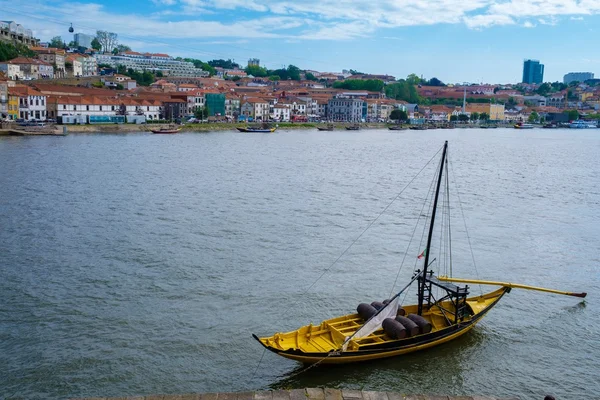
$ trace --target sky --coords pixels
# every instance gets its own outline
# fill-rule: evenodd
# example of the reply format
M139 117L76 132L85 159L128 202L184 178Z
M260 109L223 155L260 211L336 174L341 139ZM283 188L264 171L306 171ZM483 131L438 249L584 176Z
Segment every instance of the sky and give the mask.
M392 75L402 79L413 72L427 79L435 77L447 83L517 83L522 79L523 59L539 59L545 66L544 81L560 81L567 72L592 72L600 76L600 0L102 0L63 1L59 0L0 0L0 20L13 20L33 30L35 36L46 42L58 35L68 42L74 38L67 30L72 23L76 33L94 34L97 29L118 33L120 43L142 52L158 52L207 61L213 59L232 59L245 67L249 58L259 58L262 66L273 69L292 64L304 69L332 72L352 69L367 73Z

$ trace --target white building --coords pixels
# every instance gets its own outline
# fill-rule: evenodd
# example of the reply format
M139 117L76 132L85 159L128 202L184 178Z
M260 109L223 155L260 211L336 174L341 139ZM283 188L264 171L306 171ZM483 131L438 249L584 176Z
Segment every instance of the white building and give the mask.
M276 121L283 122L288 122L290 121L291 113L291 109L289 104L281 104L281 103L273 106L273 114L272 112L271 118Z
M40 92L27 86L19 86L17 87L9 88L9 94L14 95L19 97L19 105L18 118L26 120L46 120L47 116L46 114L47 104L47 97Z
M107 64L116 69L120 65L121 65L139 72L147 71L160 72L165 76L202 77L208 77L209 73L195 67L194 63L176 60L166 54L138 53L139 52L128 51L117 55L107 54L95 54L94 56L98 64Z

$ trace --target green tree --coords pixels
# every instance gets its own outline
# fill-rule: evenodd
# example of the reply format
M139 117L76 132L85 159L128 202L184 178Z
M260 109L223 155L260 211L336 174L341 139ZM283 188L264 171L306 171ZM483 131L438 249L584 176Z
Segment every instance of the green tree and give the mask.
M271 81L278 81L282 79L277 75L272 75L267 78Z
M483 121L488 121L490 118L489 114L485 112L484 112L480 114L479 119Z
M109 64L104 63L100 63L99 65L98 63L98 68L111 68L113 67Z
M119 45L115 47L112 51L112 53L116 55L117 54L129 51L131 51L131 49L129 46L120 44Z
M408 75L406 80L408 83L413 85L417 85L421 83L421 78L419 78L416 74L412 73L413 74Z
M305 73L305 78L306 80L317 81L317 78L312 73L308 72L309 73Z
M269 75L267 69L263 67L261 67L257 65L250 65L245 68L245 72L249 75L251 75L255 77L266 77Z
M427 83L427 85L432 86L446 86L442 81L435 77L432 77Z
M333 87L338 88L350 90L364 90L378 92L382 91L384 87L383 81L375 79L362 80L356 79L349 79L342 81L334 82Z
M536 93L542 96L547 96L545 95L549 94L552 89L551 85L547 83L543 83L537 88Z
M402 80L395 83L386 85L385 90L386 96L393 99L406 101L410 103L416 104L421 102L416 89L415 86L406 81Z
M74 48L78 47L78 46L77 42L73 41L70 41L68 45L69 48Z
M534 109L530 114L528 118L528 122L533 123L537 122L539 119L539 115Z
M197 107L194 113L195 118L199 119L200 120L204 120L208 118L210 114L210 111L208 106L207 105L203 107Z
M91 43L92 50L93 49L99 51L100 51L102 47L100 43L97 38L94 38Z
M458 120L461 122L467 122L469 120L469 116L466 114L459 114L458 116Z
M219 59L218 60L214 60L208 61L208 64L212 66L213 67L220 67L225 69L229 69L240 68L240 67L241 66L230 59L227 60Z
M473 112L472 114L471 112L470 118L472 121L476 121L479 120L480 116L478 112Z
M64 48L65 46L65 44L61 36L56 36L52 38L49 43L48 46L54 48Z
M17 43L7 43L0 40L0 62L7 61L21 56L29 57L33 57L37 54L31 50L27 46Z
M164 76L162 72L163 71L158 70L160 71L156 71L156 75L154 76L158 77L162 77Z
M394 109L390 114L390 117L388 117L392 120L399 121L399 120L404 121L408 120L408 115L406 111L398 109Z
M456 122L458 120L458 116L456 115L451 115L450 118L450 122Z
M579 112L576 110L567 110L569 111L564 111L564 113L568 114L568 119L571 121L578 120L579 118Z

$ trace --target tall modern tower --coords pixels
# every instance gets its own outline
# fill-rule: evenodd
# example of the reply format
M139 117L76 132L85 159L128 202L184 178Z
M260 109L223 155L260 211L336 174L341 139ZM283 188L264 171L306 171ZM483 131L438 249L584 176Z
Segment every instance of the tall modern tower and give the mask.
M540 84L543 82L544 66L537 60L533 60L529 59L524 61L523 68L523 78L522 82L525 83L536 84Z

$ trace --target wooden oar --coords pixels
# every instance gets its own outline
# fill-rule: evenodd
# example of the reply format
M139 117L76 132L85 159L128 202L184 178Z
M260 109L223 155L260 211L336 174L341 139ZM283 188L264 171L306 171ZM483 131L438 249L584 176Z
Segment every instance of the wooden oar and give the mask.
M576 297L585 298L587 294L586 292L578 293L568 292L545 288L531 286L506 282L494 281L478 280L468 279L454 278L439 276L438 280L442 281L462 283L480 284L491 285L495 285L513 288L518 288L530 290L534 290L551 293L572 296Z

